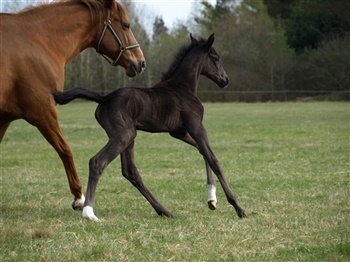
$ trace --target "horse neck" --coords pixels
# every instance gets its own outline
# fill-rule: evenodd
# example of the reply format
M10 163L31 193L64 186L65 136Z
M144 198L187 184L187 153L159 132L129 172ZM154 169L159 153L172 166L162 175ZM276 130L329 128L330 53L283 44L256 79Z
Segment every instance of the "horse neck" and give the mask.
M203 56L197 52L192 54L191 53L187 54L181 62L178 67L169 80L171 81L173 86L175 86L183 92L189 92L195 95L197 94L197 90L199 79L202 69L202 64Z
M66 63L72 59L85 49L94 45L97 40L96 38L102 24L99 26L92 26L90 15L88 8L80 4L74 4L66 5L57 5L53 8L49 7L37 12L41 14L37 15L33 13L32 16L36 20L29 22L32 18L27 20L26 28L27 26L29 31L30 29L34 30L36 40L42 44L45 48L49 49L49 52L55 54L60 54L56 57L61 57L64 61Z

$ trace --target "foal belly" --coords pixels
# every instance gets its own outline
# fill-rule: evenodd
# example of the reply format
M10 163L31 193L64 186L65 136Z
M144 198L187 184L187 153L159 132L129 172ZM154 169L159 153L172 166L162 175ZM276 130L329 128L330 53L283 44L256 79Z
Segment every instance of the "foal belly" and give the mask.
M177 120L176 122L138 122L136 125L136 129L139 130L152 133L172 132L180 131L184 130L184 128L181 121L181 123L180 124Z

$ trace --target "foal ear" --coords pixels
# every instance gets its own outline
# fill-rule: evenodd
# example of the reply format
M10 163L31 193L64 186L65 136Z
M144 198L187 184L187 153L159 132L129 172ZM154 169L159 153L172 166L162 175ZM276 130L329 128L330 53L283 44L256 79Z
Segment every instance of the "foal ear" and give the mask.
M195 43L199 41L197 39L193 37L192 33L190 33L190 38L192 43Z
M207 41L207 44L206 44L208 48L208 51L212 46L213 44L215 39L214 34L213 32L209 37Z

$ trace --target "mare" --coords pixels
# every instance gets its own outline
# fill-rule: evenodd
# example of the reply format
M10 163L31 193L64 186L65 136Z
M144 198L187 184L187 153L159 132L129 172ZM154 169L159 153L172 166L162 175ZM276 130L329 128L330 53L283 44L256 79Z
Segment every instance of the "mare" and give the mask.
M173 137L181 140L197 148L204 158L206 164L209 199L208 204L211 209L216 209L216 199L215 182L211 170L215 173L224 191L228 201L235 209L238 216L242 218L246 216L244 209L240 206L235 196L226 181L219 163L209 145L206 131L202 123L204 109L197 95L197 88L200 75L204 75L213 81L220 87L226 87L229 81L228 76L219 62L219 55L212 46L214 41L213 33L207 40L202 39L198 40L191 36L191 44L180 50L169 69L163 76L162 81L150 88L138 88L134 87L118 89L104 96L85 88L77 88L63 92L53 92L55 100L58 104L66 104L76 98L81 98L94 101L99 103L95 113L96 118L107 134L109 139L107 144L89 161L89 176L85 203L82 214L84 218L97 221L98 219L93 212L93 204L98 181L105 167L120 154L121 158L122 175L135 186L148 201L160 216L175 217L172 213L160 204L144 184L134 163L134 141L137 130L149 132L167 132Z
M73 160L71 151L59 127L56 105L51 93L53 89L62 91L64 87L64 66L84 49L91 47L108 59L112 60L111 64L115 66L119 65L124 68L128 76L133 77L142 72L146 65L143 54L130 28L129 20L126 10L114 0L65 0L65 1L49 3L26 9L18 13L0 13L1 52L0 71L0 143L11 122L18 119L23 119L37 128L45 138L54 148L63 162L71 192L75 198L72 204L73 208L83 208L84 198L80 181Z

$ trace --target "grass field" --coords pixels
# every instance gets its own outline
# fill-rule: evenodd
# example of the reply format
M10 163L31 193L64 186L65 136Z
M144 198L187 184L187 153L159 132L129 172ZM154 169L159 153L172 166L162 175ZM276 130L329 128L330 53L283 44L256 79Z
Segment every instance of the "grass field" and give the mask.
M0 147L1 152L0 261L350 261L350 115L348 103L325 103L205 104L206 112L204 121L212 148L219 160L231 187L248 213L248 218L242 220L237 217L233 209L226 201L220 186L218 186L218 210L212 211L207 208L206 178L203 160L196 150L164 134L150 134L138 132L135 149L136 163L146 185L167 208L180 218L176 219L160 218L136 189L121 176L119 158L106 169L98 185L95 206L95 214L104 221L99 223L82 220L80 212L73 211L69 205L72 199L62 164L54 151L35 128L23 121L14 122L8 130ZM77 168L85 190L88 176L88 161L108 140L94 118L95 103L74 103L67 106L59 107L61 127L71 147Z

